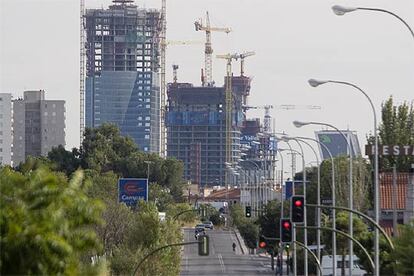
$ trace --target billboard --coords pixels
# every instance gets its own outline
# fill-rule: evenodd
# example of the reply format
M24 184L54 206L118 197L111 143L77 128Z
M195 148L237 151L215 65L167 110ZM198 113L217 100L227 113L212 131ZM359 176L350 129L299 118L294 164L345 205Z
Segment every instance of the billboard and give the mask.
M118 182L118 190L119 202L125 203L127 206L131 206L135 205L140 200L148 201L148 180L145 178L121 178Z
M344 155L348 155L348 145L347 141L351 142L350 143L353 156L360 156L361 152L357 136L355 132L347 130L342 131L347 139L346 141L343 136L337 131L316 131L315 134L317 140L327 147L332 154L333 157L336 157ZM320 147L321 156L323 160L330 159L328 152L326 151L324 147Z

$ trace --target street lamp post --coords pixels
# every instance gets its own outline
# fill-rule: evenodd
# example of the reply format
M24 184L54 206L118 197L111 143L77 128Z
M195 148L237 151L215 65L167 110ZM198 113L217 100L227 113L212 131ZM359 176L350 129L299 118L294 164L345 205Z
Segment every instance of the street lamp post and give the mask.
M258 190L256 187L260 188L260 183L262 179L259 172L259 177L257 177L257 171L261 172L260 171L260 169L259 165L251 160L243 160L243 162L248 162L256 166L257 169L255 169L255 179L253 192L254 198L255 199L253 202L254 204L253 209L256 210L252 213L256 214L258 208L259 210L259 206L258 202L259 202ZM258 186L257 184L258 182Z
M372 107L374 115L375 151L375 180L375 220L377 224L379 221L379 195L378 172L378 142L377 133L376 114L375 109L370 98L368 96L363 90L356 86L352 84L343 82L337 82L339 83L346 84L354 87L365 95L370 103ZM336 15L341 16L347 13L352 12L358 10L362 10L378 12L382 12L391 15L396 18L400 21L406 26L410 33L412 38L414 39L414 31L406 21L396 14L390 11L384 9L376 8L352 7L347 7L336 5L331 8ZM375 231L375 240L374 244L375 258L375 275L379 276L380 267L379 266L379 233L377 228Z
M297 140L302 142L303 143L304 143L310 147L315 156L316 161L317 165L317 204L320 205L320 161L318 155L312 145L303 139L298 139L300 138L296 137ZM320 237L320 229L317 229L317 255L319 262L321 259L321 255L320 242L321 244ZM317 214L317 226L321 228L321 215L320 210L318 207ZM319 269L317 272L318 276L320 275Z
M335 207L336 205L336 194L334 166L334 160L331 152L328 147L319 141L315 139L307 137L297 137L297 139L313 141L317 143L326 150L330 158L331 162L331 172L332 184L331 188L332 206ZM332 234L332 258L333 276L336 276L336 234L335 230ZM334 208L332 211L332 228L336 230L336 211ZM320 199L320 183L318 187L319 201ZM319 219L320 217L320 213L318 213ZM320 224L320 219L318 221Z
M293 227L292 232L292 239L293 243L292 247L293 269L293 274L296 275L297 275L297 264L296 245L296 229L297 228ZM293 149L288 140L275 137L275 138L284 142L287 144L292 155L292 195L295 195L295 173L293 165L293 153L295 153L300 155L302 154Z
M150 164L154 163L151 161L145 161L143 162L147 164L147 182L149 182L150 168Z
M310 79L309 84L314 87L324 84L328 83L332 83L350 86L354 88L365 96L369 103L372 109L374 121L374 138L375 142L374 161L374 197L375 221L378 225L379 221L379 211L380 207L379 196L379 177L378 154L378 145L377 122L377 117L375 108L372 101L366 92L356 85L348 82L343 81L327 80L320 80ZM379 276L380 267L379 260L379 231L376 227L375 231L374 248L375 256L374 260L375 266L375 275ZM352 259L349 260L352 261Z
M315 122L304 122L294 121L293 123L296 127L300 127L306 125L318 125L327 126L332 128L336 130L344 139L347 145L348 150L349 154L349 184L348 195L349 199L348 201L348 205L350 209L353 209L353 183L352 179L353 177L353 173L352 169L353 169L352 147L345 134L336 127L332 125L327 123ZM352 264L353 247L353 243L351 238L349 241L349 263ZM353 236L353 218L352 214L349 214L349 233L352 238ZM350 265L349 268L349 275L352 275L352 265Z
M370 11L381 12L389 14L393 16L399 20L407 27L410 32L414 40L414 32L413 30L406 21L396 14L390 11L384 9L376 8L355 7L346 7L338 5L334 5L332 8L333 11L336 15L341 16L347 13L359 10L365 10Z
M303 148L300 142L296 137L282 136L281 138L286 141L290 140L294 140L298 145L299 146L302 158L303 179L303 194L306 199L306 169L305 158ZM308 253L305 249L304 256L304 274L308 276ZM308 229L304 228L304 244L306 247L308 243L307 230ZM305 207L304 210L304 226L307 227L307 211Z

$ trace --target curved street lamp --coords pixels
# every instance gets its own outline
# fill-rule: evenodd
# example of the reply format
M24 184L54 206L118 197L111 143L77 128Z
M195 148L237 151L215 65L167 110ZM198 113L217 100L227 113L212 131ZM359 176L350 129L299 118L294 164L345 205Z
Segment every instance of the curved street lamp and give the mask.
M348 82L343 81L329 80L321 80L311 79L307 82L313 87L316 87L320 85L328 83L332 83L350 86L354 88L365 96L369 103L372 109L374 122L374 138L375 142L374 161L374 197L375 221L378 225L379 221L379 211L380 207L379 196L379 177L378 154L378 145L377 122L377 117L375 108L371 99L366 92L356 85ZM380 267L379 260L379 231L376 227L375 231L374 246L375 257L374 259L375 265L375 275L379 276ZM352 263L352 254L350 254L350 263ZM350 215L350 222L351 220L352 217ZM350 223L350 227L353 225ZM351 273L351 267L350 269L350 275Z
M381 12L389 14L393 16L399 20L407 27L410 32L414 40L414 32L413 30L406 21L396 14L390 11L384 9L376 8L355 7L347 7L339 5L335 5L331 8L335 14L339 16L345 15L347 13L359 10L366 10L370 11Z
M349 177L348 175L349 181L349 188L348 193L349 201L348 199L349 208L353 210L353 185L352 176L353 178L352 150L351 145L347 138L345 134L336 127L332 125L327 123L317 122L308 122L294 121L293 124L297 127L299 128L306 125L317 125L326 126L334 129L342 136L345 141L346 142L349 154ZM352 238L353 235L353 218L351 213L349 216L349 233ZM352 240L353 239L349 240L349 256L350 256L349 260L352 265L353 261L352 263L353 248L353 244ZM349 274L352 275L352 266L350 266L349 269ZM311 83L311 80L308 82Z
M303 194L306 199L306 180L307 182L306 175L306 169L305 158L303 148L299 140L294 137L286 136L282 136L281 139L285 141L293 140L294 141L298 144L302 156L303 180ZM308 253L306 250L304 253L304 274L308 276ZM307 228L304 228L304 243L306 247L308 245L307 232ZM307 227L307 211L305 207L304 210L304 226Z
M328 147L319 141L313 138L307 137L302 137L298 136L297 139L313 141L326 150L330 158L331 162L331 172L332 184L331 188L332 206L336 207L336 196L335 177L334 160L331 152ZM336 276L336 232L332 232L332 258L333 276ZM336 211L334 208L332 211L332 228L336 230ZM318 202L320 202L320 185L318 185ZM319 219L320 217L320 212L318 212L318 213ZM319 225L320 223L320 219L318 221Z

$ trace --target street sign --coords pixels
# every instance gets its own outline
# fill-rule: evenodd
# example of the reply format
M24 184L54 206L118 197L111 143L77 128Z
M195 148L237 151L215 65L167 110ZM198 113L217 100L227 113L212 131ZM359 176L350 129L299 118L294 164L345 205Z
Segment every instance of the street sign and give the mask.
M285 185L284 190L285 200L289 200L293 194L293 184L291 180L289 181L285 181ZM301 180L295 180L294 182L295 190L295 194L296 194L301 190L299 189L303 189L303 181ZM309 183L309 181L305 181L307 182L308 185Z
M118 182L118 190L119 202L122 202L129 206L137 205L135 204L140 200L148 201L148 180L145 178L139 179L141 178L121 178Z

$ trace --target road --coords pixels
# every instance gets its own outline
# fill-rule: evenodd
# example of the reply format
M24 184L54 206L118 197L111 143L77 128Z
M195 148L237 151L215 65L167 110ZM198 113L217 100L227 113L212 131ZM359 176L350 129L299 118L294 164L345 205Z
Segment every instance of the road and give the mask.
M233 252L232 248L232 243L234 242L238 245L238 243L236 238L230 231L218 230L207 230L206 233L210 238L210 256L198 256L198 249L197 244L184 246L181 267L181 275L198 275L209 275L213 276L220 275L275 275L270 269L270 259L268 258L251 255L242 255L237 245L236 252ZM184 231L184 237L186 242L191 241L195 241L193 228L186 228Z

